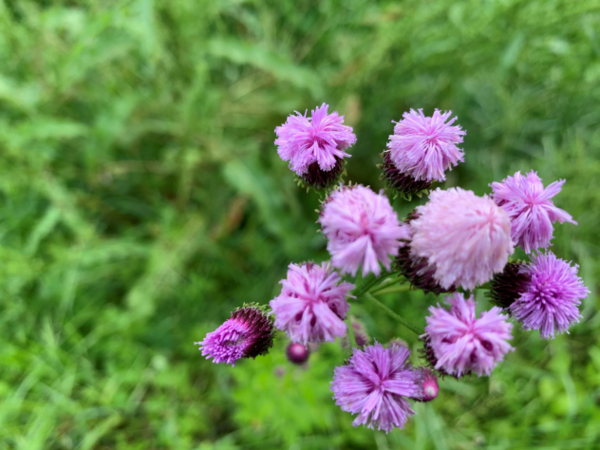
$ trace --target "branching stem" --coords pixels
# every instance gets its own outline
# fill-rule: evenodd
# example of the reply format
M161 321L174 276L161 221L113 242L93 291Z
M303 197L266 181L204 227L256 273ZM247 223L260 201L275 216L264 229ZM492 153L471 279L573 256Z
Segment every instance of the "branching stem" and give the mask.
M377 299L370 293L366 293L362 296L367 299L371 302L376 305L384 311L391 317L415 333L419 336L425 333L424 329L417 326L408 321L403 318Z

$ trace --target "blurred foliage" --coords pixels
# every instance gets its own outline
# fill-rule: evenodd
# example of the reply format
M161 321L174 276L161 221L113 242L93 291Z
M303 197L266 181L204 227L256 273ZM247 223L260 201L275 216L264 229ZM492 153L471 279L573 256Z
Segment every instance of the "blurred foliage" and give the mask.
M301 449L600 449L600 318L595 294L600 267L600 5L597 0L274 1L213 0L0 0L0 251L2 266L0 273L0 450L199 449L278 448ZM304 111L325 102L344 115L359 137L348 167L349 179L382 188L375 165L396 120L409 108L452 109L466 131L466 162L451 173L447 185L460 185L484 194L488 184L516 171L537 170L546 183L562 177L568 180L557 200L580 224L557 227L554 251L577 262L592 294L582 306L582 321L568 334L546 343L535 333L515 332L515 350L490 378L443 381L437 401L421 406L404 430L387 435L351 425L352 417L334 406L329 388L333 367L345 358L344 350L333 344L323 345L302 369L285 362L283 338L270 355L229 368L205 362L193 344L223 321L237 304L273 299L288 262L327 258L323 237L315 233L318 196L298 189L287 166L276 155L273 130L294 110ZM399 335L417 350L415 337L365 304L352 308L379 342ZM387 305L418 322L436 298L414 294L387 295ZM415 206L397 199L395 205L402 214Z

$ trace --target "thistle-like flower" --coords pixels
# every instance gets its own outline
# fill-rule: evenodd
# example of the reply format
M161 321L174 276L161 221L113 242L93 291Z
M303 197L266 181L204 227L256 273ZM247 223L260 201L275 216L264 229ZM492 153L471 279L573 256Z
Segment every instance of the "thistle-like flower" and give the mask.
M433 273L433 277L442 289L452 290L459 286L469 290L491 279L494 273L502 271L514 249L510 234L510 220L505 212L488 197L478 197L473 192L457 188L442 190L438 188L430 193L430 202L416 208L417 217L409 222L412 235L410 243L410 267L417 265L419 269L413 277L421 275L427 278Z
M507 212L512 222L512 237L516 244L521 246L528 253L537 248L546 248L550 245L553 235L553 223L557 221L561 223L568 222L577 224L567 212L555 206L551 199L560 192L565 180L555 181L545 188L536 172L532 171L523 177L520 172L516 172L514 176L509 176L500 183L496 182L491 183L493 200Z
M326 262L319 265L310 262L300 265L290 264L286 279L281 280L282 288L281 294L269 303L275 315L275 326L279 329L284 330L293 342L302 344L334 341L336 337L345 337L347 330L347 325L343 322L350 307L346 299L350 290L354 288L353 284L342 281L341 277Z
M354 348L347 365L336 367L331 387L336 403L344 411L358 415L353 423L354 426L365 425L369 428L381 430L388 432L395 428L403 428L408 418L415 413L407 398L422 396L422 390L416 382L416 374L410 367L408 360L411 351L403 346L393 345L389 348L384 348L381 344L377 343L362 350Z
M341 187L341 189L333 191L323 206L319 220L324 234L328 240L327 248L332 257L332 264L344 273L351 273L354 277L361 265L363 277L372 272L377 275L381 273L380 262L389 271L391 260L389 255L395 255L403 244L402 240L410 238L410 232L408 226L400 222L387 197L382 194L376 194L370 189L361 185Z
M399 121L394 128L394 134L390 136L387 146L392 161L400 173L410 176L415 180L421 180L429 182L436 180L441 181L445 180L445 171L457 165L459 161L464 161L464 152L456 145L463 142L463 137L466 133L460 126L452 125L456 120L456 116L448 121L452 112L441 112L436 108L432 117L426 117L421 109L417 111L412 110L403 114L403 120Z
M578 307L583 299L587 297L589 291L585 286L582 279L577 275L578 266L557 258L553 253L549 252L533 256L531 263L521 268L522 274L529 279L526 283L515 285L516 299L510 306L510 311L515 319L522 323L523 329L530 330L539 330L543 339L553 338L556 332L561 333L567 331L570 325L579 321L580 316Z
M446 301L451 307L449 311L439 305L429 307L431 315L426 318L427 324L424 337L432 352L433 366L442 373L458 377L473 372L479 376L489 375L498 362L502 361L505 354L513 349L507 342L511 337L512 326L501 313L501 309L497 307L481 314L480 318L476 318L475 308L476 304L472 296L466 300L462 294L456 293L446 297Z
M285 123L274 130L277 136L275 143L278 147L278 154L285 161L290 161L290 167L301 179L314 188L322 188L331 185L338 177L343 169L343 159L350 156L345 150L356 143L356 137L351 127L343 124L343 116L339 116L337 112L328 114L328 105L324 103L311 112L311 118L296 112L296 115L290 115Z
M234 366L236 361L241 358L251 358L268 353L269 348L273 345L274 330L272 321L268 318L264 311L256 307L249 306L237 309L232 313L231 317L214 331L207 334L204 340L193 344L199 345L203 355L208 359L212 358L214 363L225 363Z

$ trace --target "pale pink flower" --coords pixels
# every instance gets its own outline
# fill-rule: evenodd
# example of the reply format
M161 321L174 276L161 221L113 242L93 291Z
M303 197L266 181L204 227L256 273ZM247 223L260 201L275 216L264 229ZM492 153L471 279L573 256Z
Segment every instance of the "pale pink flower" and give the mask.
M381 271L379 263L383 264L386 269L390 269L391 260L389 255L396 255L400 246L405 245L401 240L409 239L410 231L408 226L400 222L387 197L381 193L377 194L370 189L361 185L340 188L342 189L333 191L323 206L319 220L324 234L328 240L327 248L332 256L332 264L344 273L350 273L354 276L361 265L363 276L372 273L379 275Z
M472 192L457 188L442 190L438 188L430 193L430 202L416 208L418 217L410 222L412 232L411 251L410 256L416 261L427 260L427 266L422 269L423 272L435 270L433 276L442 288L446 289L461 286L465 289L471 289L490 280L494 273L502 271L514 249L510 234L511 224L508 215L487 196L479 197Z

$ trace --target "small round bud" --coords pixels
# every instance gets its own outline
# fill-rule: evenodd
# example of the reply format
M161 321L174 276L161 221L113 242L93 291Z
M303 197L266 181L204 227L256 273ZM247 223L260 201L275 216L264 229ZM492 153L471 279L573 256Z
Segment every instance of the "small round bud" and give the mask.
M439 389L437 378L431 369L421 367L414 370L416 382L420 389L420 395L413 397L414 400L422 402L427 402L431 401L437 397Z
M393 338L387 343L386 348L391 348L394 346L409 348L408 344L403 340L399 338Z
M290 343L287 348L286 353L288 359L291 363L295 364L300 365L304 363L309 359L310 353L309 349L305 346L299 343Z

